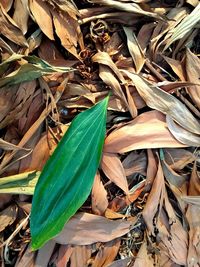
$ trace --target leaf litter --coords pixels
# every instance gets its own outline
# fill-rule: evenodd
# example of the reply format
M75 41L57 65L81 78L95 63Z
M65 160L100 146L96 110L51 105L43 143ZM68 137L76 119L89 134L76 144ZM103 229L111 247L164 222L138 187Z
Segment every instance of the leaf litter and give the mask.
M0 182L0 261L2 266L76 266L100 267L113 266L183 266L196 267L200 265L200 222L199 218L200 206L200 125L199 121L200 111L200 38L199 22L200 12L200 1L180 1L110 0L56 1L52 0L10 1L0 0L0 19L1 23L0 50ZM106 136L101 163L95 177L90 196L57 236L36 252L32 251L29 244L31 240L28 219L30 214L32 199L37 181L44 166L74 118L110 94L107 112Z

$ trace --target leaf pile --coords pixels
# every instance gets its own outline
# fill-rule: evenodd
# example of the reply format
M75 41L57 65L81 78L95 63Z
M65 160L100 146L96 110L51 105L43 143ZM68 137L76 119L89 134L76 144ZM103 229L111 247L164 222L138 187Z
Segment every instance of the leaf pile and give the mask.
M144 0L56 0L0 0L0 20L1 24L0 37L0 165L0 259L2 266L30 267L37 266L105 267L182 266L196 267L200 265L200 158L199 154L200 136L200 28L200 0L171 1L163 0L148 1ZM73 119L84 111L90 113L90 108L105 98L110 93L107 114L107 131L100 165L95 177L91 193L83 205L88 189L80 184L76 184L81 200L81 208L65 225L61 232L36 252L31 250L29 220L34 189L44 165L53 153L64 133L74 135L68 130ZM77 153L76 159L82 158L85 145L92 140L95 145L95 133L89 132ZM84 174L86 168L80 167L77 159L67 163L72 172L77 169ZM38 214L55 201L53 194L47 203L38 203ZM77 146L69 142L69 147ZM98 122L98 116L93 119ZM37 214L36 206L33 211Z

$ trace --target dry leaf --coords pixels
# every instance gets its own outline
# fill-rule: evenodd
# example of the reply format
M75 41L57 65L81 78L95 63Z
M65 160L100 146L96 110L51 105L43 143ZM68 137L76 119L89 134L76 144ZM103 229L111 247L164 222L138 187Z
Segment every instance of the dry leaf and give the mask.
M1 232L8 226L13 224L13 223L16 219L18 210L16 205L11 205L5 209L4 210L0 212L0 232Z
M106 242L110 241L127 233L131 225L131 222L121 220L113 221L107 219L103 217L87 213L78 213L72 217L58 236L53 239L60 244L88 245L93 243L100 242Z
M91 198L92 196L92 211L97 215L103 215L108 206L107 193L100 178L100 173L99 175L98 171L95 177L92 189Z
M99 267L106 266L114 260L117 255L120 245L120 239L115 239L115 240L108 242L103 246L101 247L100 248L96 256L92 265L94 267Z
M116 154L107 153L103 153L102 159L101 162L101 166L103 171L109 179L125 192L128 196L129 192L128 185L124 169L122 164L120 160Z
M146 112L140 115L135 119L124 126L115 130L108 135L105 141L104 151L108 153L123 153L131 151L136 149L140 149L168 147L186 147L179 142L172 136L167 128L165 121L165 116L157 111L149 111L151 112Z
M51 12L50 13L49 7L46 1L35 0L31 0L29 1L30 9L36 21L40 28L44 33L50 40L54 40L53 27Z

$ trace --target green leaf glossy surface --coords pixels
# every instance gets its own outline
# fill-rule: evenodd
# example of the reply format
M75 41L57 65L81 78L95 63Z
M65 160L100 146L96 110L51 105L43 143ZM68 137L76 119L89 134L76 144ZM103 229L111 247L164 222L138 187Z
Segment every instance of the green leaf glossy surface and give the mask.
M40 176L37 184L35 190L32 203L31 218L30 222L32 243L32 249L35 250L39 248L59 233L63 228L65 224L76 212L83 204L89 195L92 187L95 175L101 159L102 151L105 137L106 127L106 115L108 101L108 97L107 97L91 108L79 114L72 122L69 128L58 145L56 149L44 168Z

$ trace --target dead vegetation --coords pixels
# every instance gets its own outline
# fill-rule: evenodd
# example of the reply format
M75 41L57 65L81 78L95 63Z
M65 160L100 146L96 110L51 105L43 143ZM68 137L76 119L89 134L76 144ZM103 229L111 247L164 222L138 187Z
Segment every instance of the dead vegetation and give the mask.
M200 126L199 121L200 109L200 29L200 4L198 0L163 1L129 0L84 0L80 1L64 0L0 0L0 51L1 55L0 74L0 151L1 155L0 166L0 222L1 262L2 266L30 267L34 266L108 267L137 267L152 266L174 267L183 266L200 267L200 191L199 162ZM101 164L95 178L91 195L79 211L66 225L62 232L37 252L31 252L29 244L30 240L29 217L31 206L31 197L40 172L74 117L82 111L91 107L110 93L107 120L107 132Z

